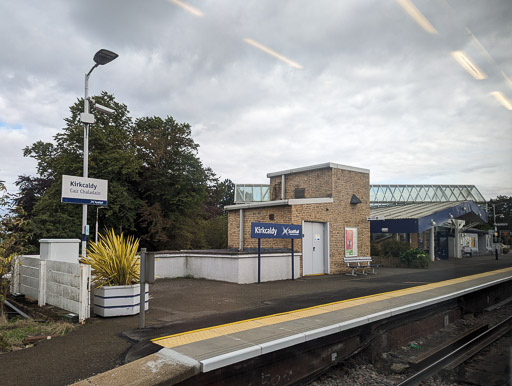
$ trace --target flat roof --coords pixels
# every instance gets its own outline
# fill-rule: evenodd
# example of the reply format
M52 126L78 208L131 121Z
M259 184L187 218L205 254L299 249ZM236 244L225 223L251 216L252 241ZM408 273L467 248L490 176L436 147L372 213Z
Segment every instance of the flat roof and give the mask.
M309 204L332 203L334 198L328 197L320 197L318 198L289 199L283 200L278 200L258 202L254 202L239 204L229 205L224 207L225 210L235 210L244 209L257 208L277 206L300 205Z
M324 163L316 165L312 165L298 168L290 169L276 172L268 173L267 178L296 173L315 170L323 169L328 168L332 168L345 170L363 173L369 174L371 170L367 169L350 166L329 162L328 163Z

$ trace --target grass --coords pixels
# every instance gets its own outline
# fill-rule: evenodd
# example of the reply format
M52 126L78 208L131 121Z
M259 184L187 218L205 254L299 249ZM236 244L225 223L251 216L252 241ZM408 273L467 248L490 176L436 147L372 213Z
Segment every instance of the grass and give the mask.
M76 325L64 321L37 322L31 319L17 319L7 322L0 322L0 352L7 352L26 347L23 341L27 337L44 335L49 336L59 336L64 335L76 328Z

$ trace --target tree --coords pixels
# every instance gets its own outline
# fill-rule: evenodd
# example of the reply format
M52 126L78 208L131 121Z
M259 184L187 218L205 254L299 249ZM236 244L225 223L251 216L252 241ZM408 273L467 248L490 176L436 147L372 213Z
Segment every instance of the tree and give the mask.
M104 92L94 100L113 109L116 113L111 116L96 114L96 123L91 125L89 139L89 177L108 180L108 208L99 211L101 228L127 232L141 239L141 246L154 250L204 248L220 247L226 245L227 219L223 211L224 205L232 203L234 184L229 180L219 181L211 169L203 166L197 154L198 144L192 139L190 124L176 122L173 118L145 117L132 121L125 105L117 102L113 96ZM62 175L81 176L83 161L83 126L80 121L83 100L78 100L70 109L70 117L65 119L66 125L54 138L54 143L46 143L39 141L24 149L24 154L37 160L37 177L19 176L17 183L20 193L15 202L20 214L26 222L24 228L30 236L29 240L34 251L39 248L38 241L42 238L79 238L81 233L81 206L60 203ZM89 208L88 224L94 224L96 211Z
M0 322L4 320L4 303L9 289L12 270L15 263L15 257L26 252L26 238L29 234L23 228L24 223L23 216L14 216L16 210L21 210L18 208L12 209L12 197L7 192L4 183L0 180Z
M227 248L228 218L223 207L234 203L234 184L229 178L221 182L217 180L208 188L208 199L204 206L204 212L206 219L203 225L203 231L206 248L213 249L223 249Z
M136 120L133 141L137 156L143 162L139 174L139 193L144 203L140 211L140 223L142 234L142 243L150 248L167 249L179 249L200 248L205 246L204 239L199 231L202 227L203 217L202 206L208 197L208 187L215 177L211 169L204 167L197 155L198 146L191 137L191 129L189 124L176 122L171 116L164 119L157 117L147 117Z
M24 149L24 155L36 158L39 177L35 178L24 176L18 179L22 194L17 203L30 209L28 225L34 236L31 241L34 247L38 248L38 240L43 237L80 238L81 230L81 205L65 204L60 203L62 175L82 176L83 167L83 126L80 121L83 103L82 98L70 107L71 116L65 119L66 127L54 137L55 144L39 141ZM131 145L132 129L132 122L126 106L115 101L113 96L104 92L94 100L115 110L115 114L111 116L96 114L96 123L91 125L89 139L89 177L109 180L109 203L103 223L104 227L135 231L135 222L141 203L136 194L136 188L140 164ZM94 223L95 211L89 210L88 224Z

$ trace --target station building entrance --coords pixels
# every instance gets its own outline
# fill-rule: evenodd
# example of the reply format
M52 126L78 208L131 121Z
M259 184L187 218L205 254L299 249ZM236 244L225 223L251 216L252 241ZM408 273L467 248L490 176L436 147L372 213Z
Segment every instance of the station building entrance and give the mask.
M303 222L303 274L306 275L311 275L329 273L328 242L328 223L312 222Z

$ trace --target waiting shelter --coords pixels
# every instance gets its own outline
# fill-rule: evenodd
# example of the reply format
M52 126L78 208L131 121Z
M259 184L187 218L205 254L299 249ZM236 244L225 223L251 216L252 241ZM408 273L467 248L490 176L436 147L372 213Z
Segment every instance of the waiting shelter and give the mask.
M477 240L469 243L470 252L486 252L489 237L488 232L475 231L470 229L475 225L487 222L487 214L484 208L486 201L474 185L371 185L371 212L370 219L372 236L379 235L388 235L398 239L399 234L405 235L412 246L428 249L432 260L436 257L445 258L452 257L461 258L465 238Z

